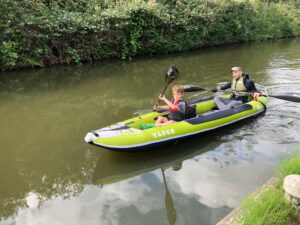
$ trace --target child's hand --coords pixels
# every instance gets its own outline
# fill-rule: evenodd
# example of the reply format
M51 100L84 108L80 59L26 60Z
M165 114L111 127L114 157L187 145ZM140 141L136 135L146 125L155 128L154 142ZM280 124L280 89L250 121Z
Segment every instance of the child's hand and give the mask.
M165 95L161 95L160 94L159 99L165 101L166 99Z
M153 110L155 111L160 107L158 105L154 105Z

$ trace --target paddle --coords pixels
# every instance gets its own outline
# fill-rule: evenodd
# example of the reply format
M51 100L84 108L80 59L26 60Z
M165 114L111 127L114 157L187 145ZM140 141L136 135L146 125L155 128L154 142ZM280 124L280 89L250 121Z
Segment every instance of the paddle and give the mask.
M269 97L273 97L275 98L284 100L294 102L300 103L300 97L299 97L292 95L283 94L279 95L272 95L268 94Z
M161 94L159 95L163 95L165 92L167 88L171 82L179 77L179 71L176 66L175 64L172 64L166 72L165 75L165 81L167 82ZM139 115L152 112L154 110L148 109L146 110L139 110L133 113L133 115ZM160 101L159 97L157 101L157 102L153 108L156 108L158 105Z
M207 88L194 85L183 85L184 89L184 92L189 92L204 91L210 91L212 90Z
M163 90L160 95L161 96L163 96L167 88L171 82L179 77L179 72L175 64L172 64L168 70L167 71L165 75L165 81L167 82ZM154 110L157 107L160 101L160 98L158 98L156 105L155 103Z
M274 94L276 95L267 94L266 96L275 98L288 101L295 102L300 102L300 97L294 95L297 95L297 93L287 93L285 94ZM211 91L211 89L210 89L195 85L184 85L184 92L188 92L205 91ZM231 91L222 90L222 92L232 93L247 94L251 95L252 93L247 92Z

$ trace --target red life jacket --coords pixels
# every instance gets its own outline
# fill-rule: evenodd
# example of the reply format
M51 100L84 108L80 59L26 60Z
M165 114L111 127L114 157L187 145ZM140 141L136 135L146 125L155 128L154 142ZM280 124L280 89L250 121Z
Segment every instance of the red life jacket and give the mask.
M177 105L181 102L184 102L185 104L185 111L183 112L177 109L171 109L173 108L169 107L170 114L168 115L168 119L176 121L181 121L185 119L186 119L186 114L188 111L188 103L182 100L176 101L173 98L172 103L176 105Z
M172 113L168 116L168 118L176 121L180 121L185 119L189 119L195 117L197 115L196 112L196 107L197 106L193 105L190 106L187 101L179 100L181 101L176 102L173 100L172 99L172 103L176 105L177 105L181 102L184 102L185 104L185 111L184 113L179 111L177 110L179 109L173 110L171 108L168 110Z

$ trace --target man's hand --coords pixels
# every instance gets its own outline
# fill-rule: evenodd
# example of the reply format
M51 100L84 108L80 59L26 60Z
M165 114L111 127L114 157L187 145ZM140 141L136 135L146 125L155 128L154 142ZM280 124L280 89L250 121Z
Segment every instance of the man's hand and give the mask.
M257 100L260 95L260 93L258 92L254 92L253 95L254 100L257 101Z
M217 92L217 87L212 87L211 90L211 92Z
M221 90L220 87L214 87L210 90L213 92L216 92Z

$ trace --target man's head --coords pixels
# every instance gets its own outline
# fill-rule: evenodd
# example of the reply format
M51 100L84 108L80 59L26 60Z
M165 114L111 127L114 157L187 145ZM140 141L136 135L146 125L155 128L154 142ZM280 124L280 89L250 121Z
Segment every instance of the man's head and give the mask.
M243 74L242 69L241 67L232 67L231 70L231 72L233 79L237 79L241 77L242 77L242 72Z
M175 100L181 100L184 92L184 90L183 86L179 85L175 85L174 87L173 85L172 92L173 96Z

